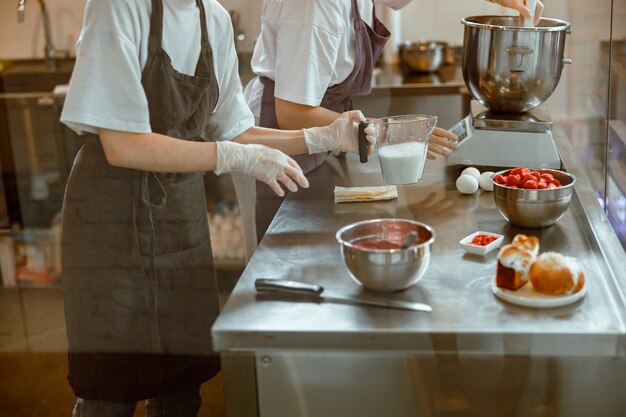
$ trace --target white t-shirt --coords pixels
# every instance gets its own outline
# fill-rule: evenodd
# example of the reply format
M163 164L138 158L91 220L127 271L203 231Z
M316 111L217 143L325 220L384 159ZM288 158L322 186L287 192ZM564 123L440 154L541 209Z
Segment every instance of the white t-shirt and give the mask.
M344 81L351 73L354 67L356 52L351 0L265 0L262 13L262 28L253 53L251 65L253 73L275 80L275 97L304 105L319 106L327 89ZM258 122L263 86L257 76L247 86L245 90L246 100ZM371 27L373 16L373 7L372 0L357 0L360 14L364 21Z
M88 0L86 7L83 26L77 45L77 58L60 120L80 135L86 132L97 133L96 127L139 133L151 133L147 100L141 82L141 73L147 61L151 8L151 0ZM206 10L209 41L212 47L214 68L219 88L219 99L216 109L209 119L210 125L203 135L204 140L230 140L254 125L254 119L244 99L238 72L238 60L234 49L232 27L229 15L216 0L203 0ZM163 0L164 17L162 46L169 56L175 69L190 76L194 74L201 47L201 35L199 10L194 0Z

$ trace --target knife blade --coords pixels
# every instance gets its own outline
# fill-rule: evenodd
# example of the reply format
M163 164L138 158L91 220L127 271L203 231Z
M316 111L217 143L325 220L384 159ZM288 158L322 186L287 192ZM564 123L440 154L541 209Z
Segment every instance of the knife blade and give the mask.
M426 312L432 312L432 307L426 304L396 300L368 299L325 291L324 287L320 285L288 280L260 278L255 280L255 288L257 292L268 293L273 293L297 296L302 296L310 298L318 302L335 302L389 308Z

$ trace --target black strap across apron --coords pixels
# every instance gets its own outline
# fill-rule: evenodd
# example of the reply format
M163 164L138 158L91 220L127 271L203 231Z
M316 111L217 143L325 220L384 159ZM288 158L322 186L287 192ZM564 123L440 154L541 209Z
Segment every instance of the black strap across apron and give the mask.
M218 295L209 234L202 173L152 173L110 166L107 162L98 136L90 135L76 157L67 186L63 211L63 282L65 313L69 344L69 381L76 395L85 399L122 402L131 402L175 392L206 381L219 371L219 360L211 347L210 328L218 313ZM202 0L196 0L201 24L201 50L194 75L186 75L173 68L170 58L162 48L163 14L162 0L152 0L148 56L141 80L147 99L152 131L184 140L202 140L219 95L207 29L206 14Z
M371 28L361 17L357 0L351 0L351 16L355 32L355 62L353 70L344 81L328 88L319 106L341 113L352 109L351 96L368 95L371 91L372 77L375 64L382 53L384 47L390 36L390 32L375 15L375 7L373 11L373 23ZM257 182L256 225L257 237L259 241L265 233L282 202L283 198L277 196L268 186L261 182ZM276 82L266 77L259 77L264 87L261 102L260 126L279 129L276 114L274 90ZM306 174L321 165L326 157L325 152L311 155L298 155L293 157Z

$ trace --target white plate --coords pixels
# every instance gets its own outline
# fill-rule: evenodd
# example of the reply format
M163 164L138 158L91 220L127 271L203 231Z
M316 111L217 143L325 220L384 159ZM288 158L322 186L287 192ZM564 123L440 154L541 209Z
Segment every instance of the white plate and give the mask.
M525 307L542 308L551 308L563 306L574 303L584 297L586 293L586 284L579 292L568 295L547 295L536 292L533 288L531 283L528 282L516 291L501 288L496 286L495 275L491 282L491 288L493 293L499 298L510 303Z

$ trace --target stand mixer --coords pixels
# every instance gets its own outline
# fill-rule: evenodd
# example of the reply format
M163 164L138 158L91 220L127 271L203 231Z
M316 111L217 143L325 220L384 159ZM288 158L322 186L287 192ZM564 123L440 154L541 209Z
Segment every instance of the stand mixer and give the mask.
M537 108L542 103L552 94L559 81L563 66L572 61L563 57L566 35L572 28L566 21L542 18L538 27L522 27L517 17L494 16L476 16L461 20L465 26L463 63L463 74L465 82L474 99L471 104L471 113L451 129L459 138L458 148L449 154L447 161L448 165L513 166L527 166L535 168L561 168L561 161L552 138L553 123L549 114Z

